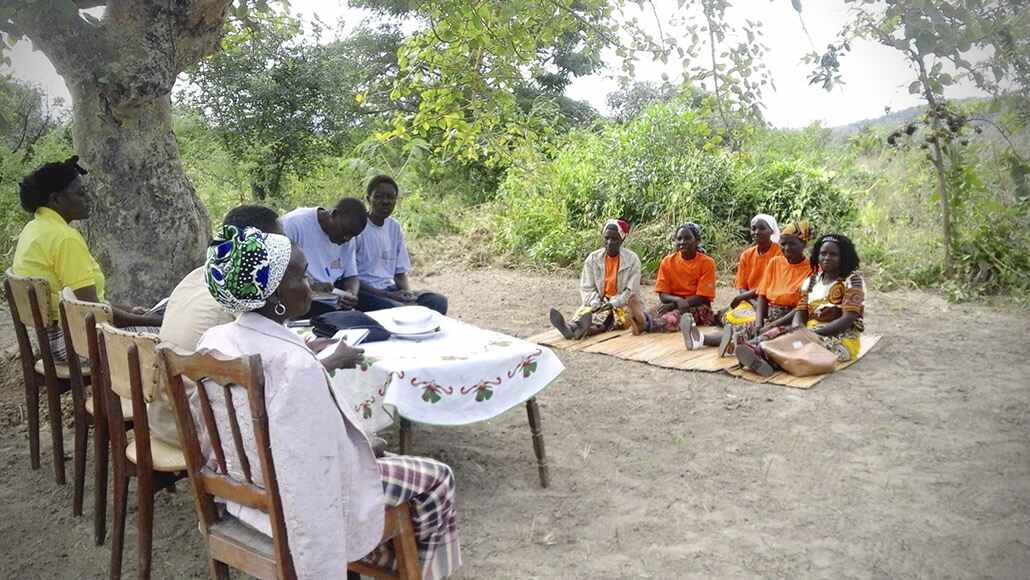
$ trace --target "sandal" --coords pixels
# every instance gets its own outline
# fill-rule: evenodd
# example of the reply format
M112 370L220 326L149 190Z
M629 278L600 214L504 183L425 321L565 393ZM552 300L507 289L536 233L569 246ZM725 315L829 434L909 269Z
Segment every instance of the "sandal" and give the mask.
M718 354L720 358L728 356L733 353L733 347L735 342L736 334L735 330L731 327L724 327L722 337L720 341Z
M684 313L680 320L680 330L683 337L686 348L691 351L704 347L703 336L699 329L694 322L693 316L688 313Z
M591 327L593 315L588 312L580 317L577 321L575 321L571 329L573 334L573 339L580 340L586 336Z
M735 350L735 355L741 366L752 371L761 376L768 377L775 373L776 369L763 357L757 351L754 346L746 343L738 344Z
M549 312L549 318L550 322L560 333L565 339L570 340L574 338L573 330L569 327L561 313L556 308L551 308Z

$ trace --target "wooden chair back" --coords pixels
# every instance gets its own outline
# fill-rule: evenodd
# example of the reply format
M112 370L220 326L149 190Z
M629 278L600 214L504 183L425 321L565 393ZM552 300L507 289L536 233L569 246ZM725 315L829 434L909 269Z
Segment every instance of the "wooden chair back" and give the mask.
M51 315L51 296L49 282L42 278L16 276L10 268L5 272L5 289L12 312L12 318L26 327L33 328L46 328L54 325L55 321Z
M194 488L198 514L206 536L211 560L237 568L255 577L285 580L296 578L290 551L271 449L265 398L264 373L259 355L231 358L214 351L183 353L164 343L158 350L163 379L174 408L177 424L190 478ZM233 539L214 504L216 498L259 510L269 515L272 531L272 552L256 550L239 538ZM235 453L234 462L242 471L244 482L230 475L223 440L217 424L209 390L217 394L224 406ZM237 402L244 398L249 408L258 461L262 475L257 482L251 469L252 459L245 446L236 410ZM186 381L195 382L206 441L210 444L214 466L206 467L197 427L186 390Z
M98 360L93 357L99 354L91 351L91 345L96 348L96 325L103 323L113 323L113 314L111 306L107 304L84 301L77 298L71 288L62 289L60 307L60 313L64 315L64 322L62 323L68 348L68 359L71 360L73 352L95 364Z
M122 330L116 328L107 323L97 325L99 340L100 362L103 378L101 382L105 391L100 398L106 406L106 411L114 461L124 461L128 440L124 417L119 398L131 399L133 414L132 418L134 436L136 443L136 465L143 470L153 470L153 463L150 444L150 435L147 417L147 401L152 400L157 377L156 358L156 348L160 341L156 335Z
M91 379L100 380L95 378L94 370L100 368L100 353L96 325L100 323L112 323L113 315L110 305L79 300L71 289L67 287L62 290L59 308L59 315L64 337L73 398L77 420L84 418L86 397L84 373L81 361L84 357L88 362L87 368ZM93 406L94 419L106 417L106 409L100 398L103 390L96 387L94 382L93 391L95 399Z
M110 389L119 396L128 399L133 397L132 374L138 367L141 393L145 404L152 402L156 394L158 379L157 347L161 339L154 334L117 329L110 324L101 324L97 327L103 329L104 343L108 353L107 370L111 380ZM128 355L132 346L139 361L133 362Z

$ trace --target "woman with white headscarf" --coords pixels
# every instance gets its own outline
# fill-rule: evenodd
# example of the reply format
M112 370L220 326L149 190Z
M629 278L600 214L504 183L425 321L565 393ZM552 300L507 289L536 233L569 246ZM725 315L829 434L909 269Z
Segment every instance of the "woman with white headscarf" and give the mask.
M284 323L309 311L312 295L305 256L286 236L264 233L257 229L225 226L209 247L206 266L209 292L224 308L239 315L236 321L209 329L198 342L197 349L215 350L232 357L260 354L263 367L272 456L279 485L291 554L298 579L342 578L347 563L362 559L390 567L394 555L380 545L385 507L410 501L423 579L444 578L461 563L458 538L453 474L448 466L435 460L408 456L379 456L349 405L338 405L331 390L327 372L356 366L363 353L341 343L332 355L322 360ZM272 535L266 513L231 502L225 506L229 514L262 533ZM229 432L228 412L221 397L210 396L220 432ZM244 406L236 408L246 447L256 446ZM234 448L225 449L230 473L244 479Z
M749 338L753 335L755 328L758 289L772 260L782 254L779 244L780 232L776 218L767 214L757 214L750 220L750 229L754 244L745 249L739 259L734 285L738 293L732 300L728 308L719 314L718 319L721 324L729 327L730 332Z

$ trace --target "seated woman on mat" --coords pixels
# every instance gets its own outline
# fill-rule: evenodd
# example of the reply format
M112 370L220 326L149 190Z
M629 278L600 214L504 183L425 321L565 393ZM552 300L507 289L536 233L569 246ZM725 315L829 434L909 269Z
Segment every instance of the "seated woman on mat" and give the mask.
M61 293L64 287L70 287L78 299L91 302L104 301L105 277L80 232L68 224L73 221L87 219L90 215L93 202L83 178L88 172L78 164L78 155L61 162L45 163L22 180L19 193L21 206L35 217L24 226L18 238L12 268L14 275L47 279L50 289L50 317L57 321ZM138 307L111 306L115 326L151 331L163 322L159 316L145 314L145 309ZM64 337L60 325L55 325L47 329L48 340L54 359L60 363L67 359Z
M696 325L714 325L715 317L710 305L715 296L716 272L716 262L700 249L701 231L697 224L690 222L677 227L676 236L677 251L665 257L659 265L655 289L659 296L660 303L654 310L646 311L638 294L631 295L628 306L633 333L682 331L689 348L695 348L693 341L697 341Z
M742 366L764 376L772 375L776 369L762 353L761 342L798 328L807 327L820 336L823 343L842 363L857 359L860 348L860 336L864 328L864 279L858 271L859 258L851 240L840 233L821 236L813 247L810 262L813 272L801 285L799 304L792 314L792 326L767 325L768 329L753 341L737 345L735 353Z
M607 221L602 229L603 247L589 254L584 263L580 281L582 305L575 313L572 324L568 324L558 310L551 308L549 315L551 324L567 339L580 339L610 330L626 328L628 317L625 308L632 294L639 292L641 269L639 257L632 251L622 247L630 228L626 221L613 219Z
M717 321L739 335L750 336L757 327L755 323L758 294L758 288L772 260L782 255L779 243L781 234L776 219L769 214L757 214L750 221L751 234L755 243L743 251L739 259L734 286L739 292L731 301L727 310L718 314Z
M755 326L761 332L791 324L794 316L794 311L801 300L801 288L806 279L814 272L812 264L805 254L806 245L811 240L812 232L811 227L807 221L802 220L786 225L780 233L780 245L782 254L771 261L757 291L756 321Z
M382 566L391 566L394 554L380 544L385 506L411 502L416 540L424 580L436 580L446 577L461 564L453 471L445 464L423 457L387 455L375 450L350 405L340 405L330 387L328 371L356 366L363 352L341 342L329 356L321 359L285 323L308 312L312 296L305 255L285 235L267 234L256 229L225 226L208 248L206 280L212 297L228 311L239 315L234 322L210 328L196 346L234 357L256 354L261 356L273 457L291 550L298 579L341 578L347 563L361 559ZM272 534L267 514L256 508L227 502L226 509L233 516L266 535ZM222 397L210 397L218 431L229 432L228 409ZM225 453L232 474L243 479L234 447ZM244 430L246 447L256 446L253 435ZM241 426L247 413L237 406ZM210 457L210 444L204 443L206 455Z
M811 237L811 228L806 220L787 225L779 235L779 244L782 254L774 257L769 263L762 278L757 284L754 292L757 296L753 321L741 326L732 325L722 330L708 331L702 334L700 342L710 346L718 344L720 357L732 354L735 344L754 338L749 335L792 323L794 310L800 300L800 290L802 283L812 274L812 267L804 252L807 243Z

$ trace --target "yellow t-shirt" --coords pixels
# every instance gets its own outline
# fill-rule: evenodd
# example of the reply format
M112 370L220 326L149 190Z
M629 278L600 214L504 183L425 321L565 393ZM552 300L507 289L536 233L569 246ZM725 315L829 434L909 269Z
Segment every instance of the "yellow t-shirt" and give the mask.
M80 232L69 225L58 213L47 207L41 207L35 211L35 218L26 224L18 238L13 261L13 272L19 276L43 278L49 282L51 294L50 311L54 321L58 320L58 308L60 293L65 286L75 290L95 285L98 299L104 300L105 279L102 271L90 252L86 243Z

